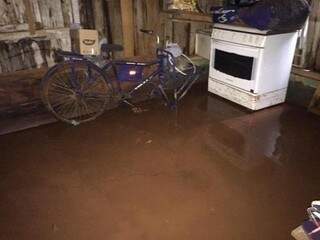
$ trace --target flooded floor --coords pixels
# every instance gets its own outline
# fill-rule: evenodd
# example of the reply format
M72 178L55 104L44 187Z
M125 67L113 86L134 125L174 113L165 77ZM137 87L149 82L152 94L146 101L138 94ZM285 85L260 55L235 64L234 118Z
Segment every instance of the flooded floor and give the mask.
M306 218L306 209L312 200L320 199L320 118L288 105L283 105L254 113L250 113L239 107L219 98L207 94L206 89L198 86L181 104L178 112L172 112L157 102L143 103L144 113L135 114L125 107L108 112L96 121L76 127L58 123L0 137L0 239L14 239L119 240L179 240L240 239L249 240L290 239L290 232Z

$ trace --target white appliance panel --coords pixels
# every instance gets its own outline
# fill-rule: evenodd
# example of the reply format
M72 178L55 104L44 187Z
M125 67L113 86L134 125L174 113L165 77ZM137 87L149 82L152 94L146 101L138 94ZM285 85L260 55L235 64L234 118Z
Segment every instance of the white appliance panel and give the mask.
M210 77L214 78L231 85L242 89L248 91L254 91L256 84L257 75L257 71L255 71L259 65L259 61L262 49L230 43L226 43L222 41L212 40L212 47L211 58L212 60L210 64ZM217 50L246 57L253 58L253 61L251 73L251 79L242 79L236 76L233 76L222 71L217 70L215 66L216 52Z
M266 41L266 46L261 57L260 65L259 65L257 70L258 74L255 88L257 93L262 94L270 92L279 89L287 88L289 82L295 50L296 45L298 36L298 33L287 33L289 34L269 35Z
M272 35L267 35L267 31L263 32L255 29L219 24L215 24L212 34L209 82L209 91L253 110L257 110L284 102L285 98L291 70L298 35L297 32ZM251 77L248 73L251 68Z
M196 39L195 50L195 54L202 57L207 59L210 60L211 39L210 35L205 34L201 33L196 33Z

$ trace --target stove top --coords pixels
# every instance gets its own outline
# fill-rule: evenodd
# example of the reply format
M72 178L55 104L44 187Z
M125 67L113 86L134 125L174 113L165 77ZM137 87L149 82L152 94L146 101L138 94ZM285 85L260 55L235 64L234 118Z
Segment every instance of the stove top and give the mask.
M263 35L269 35L271 32L267 30L266 31L262 31L257 29L244 26L232 24L223 24L216 23L213 27L218 29L222 29L227 30L239 32L248 33Z

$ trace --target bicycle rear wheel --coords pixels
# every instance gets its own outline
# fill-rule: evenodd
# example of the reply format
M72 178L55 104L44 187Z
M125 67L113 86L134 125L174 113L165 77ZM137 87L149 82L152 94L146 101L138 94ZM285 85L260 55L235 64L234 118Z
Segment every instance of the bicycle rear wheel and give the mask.
M111 84L108 83L100 69L89 61L79 61L74 60L70 61L67 61L57 65L48 72L43 79L42 91L43 95L43 100L47 108L59 119L67 123L75 125L93 120L95 119L103 113L107 104L111 102L113 94L113 90Z

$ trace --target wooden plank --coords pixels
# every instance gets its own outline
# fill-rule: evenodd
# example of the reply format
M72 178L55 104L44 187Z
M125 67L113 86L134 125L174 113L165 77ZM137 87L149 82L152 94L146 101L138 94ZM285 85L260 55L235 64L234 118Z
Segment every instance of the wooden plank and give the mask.
M309 111L315 114L320 115L320 85L319 85L314 95L309 107Z
M34 16L33 9L32 5L31 0L24 0L24 4L26 9L25 9L27 16L29 28L29 31L31 35L34 35L36 30L35 20Z
M47 29L60 28L64 27L64 20L62 12L61 1L57 0L38 0L39 8L41 16L41 22L44 29Z
M299 68L293 67L292 69L292 73L296 74L296 75L311 79L313 80L320 81L320 73L313 71L311 71Z
M54 50L60 48L66 50L70 50L71 48L69 29L57 29L53 30L46 30L36 31L35 35L31 36L29 32L25 32L11 33L10 38L2 39L0 38L0 73L18 71L23 69L34 68L38 68L44 66L51 66L55 64L54 59ZM31 37L37 42L31 42L25 39L31 38ZM1 33L0 37L3 37Z
M320 36L320 23L319 19L320 13L320 1L312 1L312 11L309 18L308 34L307 38L306 49L306 58L307 66L312 67L314 67L317 55L317 49L319 48Z
M72 10L72 18L71 23L76 24L76 25L81 23L80 18L80 3L79 1L81 0L71 0Z
M174 41L173 40L173 22L167 19L165 20L164 31L164 38L167 42L167 40L170 42Z
M40 82L42 77L48 69L46 68L39 68L41 69L27 70L13 73L9 74L1 74L0 83L0 117L5 115L9 115L18 112L29 112L36 106L41 104L40 87Z
M26 14L24 0L6 0L8 1L1 0L0 3L0 27L4 29L5 30L6 29L6 25L16 25L27 24L27 16Z
M124 34L123 38L124 52L124 56L126 57L130 57L134 56L134 38L133 11L133 0L120 0L121 11L122 25L122 33Z
M319 72L320 72L320 43L318 47L317 54L315 64L315 70Z
M223 6L224 4L224 0L198 0L198 6L203 13L210 14L211 8L211 7L216 6Z
M22 31L28 31L29 29L29 24L24 23L22 24L12 24L8 25L0 26L0 33L10 33Z
M98 31L100 40L105 38L106 40L107 34L107 27L106 22L105 9L104 0L97 0L93 1L93 7L94 17L95 29Z
M34 20L35 24L37 29L41 29L43 28L41 16L40 10L38 2L38 0L31 0L32 10L33 8Z
M107 20L108 32L109 30L108 38L108 42L112 43L117 44L123 45L122 21L121 14L121 10L120 1L107 1L106 4ZM123 57L123 52L114 52L114 57L118 58Z
M181 11L175 12L169 12L171 11L167 12L172 14L169 15L171 19L182 20L192 22L201 22L212 23L212 19L211 15L202 14L196 13L189 13Z
M202 29L205 27L203 23L195 22L194 22L190 24L189 42L189 55L191 55L191 56L195 54L196 35L197 30Z
M135 47L136 55L150 55L154 56L156 48L156 36L151 36L140 32L140 29L146 29L153 30L155 34L159 35L161 40L165 40L165 18L163 13L161 13L161 9L159 1L141 0L135 0L134 10L135 30Z
M174 22L173 25L173 40L174 42L179 44L179 45L183 50L184 53L188 55L189 53L189 45L190 41L189 37L190 29L190 23L180 22Z
M94 19L95 21L94 15L92 3L94 1L88 0L79 0L79 4L80 20L81 26L86 29L94 29L94 24L95 26Z
M64 23L64 27L70 27L71 23L73 23L73 15L72 11L73 11L72 7L72 3L71 0L63 0L65 1L61 1L62 12L63 16Z

